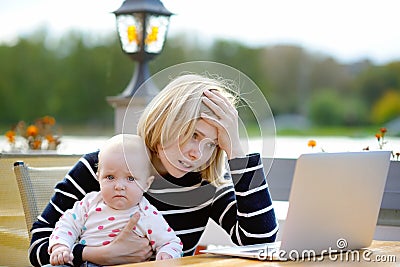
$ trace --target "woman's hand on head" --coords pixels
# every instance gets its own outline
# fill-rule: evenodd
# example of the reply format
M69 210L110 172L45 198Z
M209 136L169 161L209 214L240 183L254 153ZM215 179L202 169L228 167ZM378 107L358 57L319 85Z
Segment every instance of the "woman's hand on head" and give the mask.
M140 217L139 213L135 213L121 232L111 243L105 246L97 247L90 247L86 246L83 251L83 260L102 265L115 265L147 261L153 254L149 241L146 237L139 237L133 230L137 223Z
M229 100L216 90L208 90L204 92L205 97L203 99L204 104L208 107L213 111L217 118L208 115L204 113L201 114L201 117L208 123L213 126L217 128L218 134L218 144L220 148L226 152L229 159L245 156L240 140L239 133L238 120L239 118L237 109L229 102Z

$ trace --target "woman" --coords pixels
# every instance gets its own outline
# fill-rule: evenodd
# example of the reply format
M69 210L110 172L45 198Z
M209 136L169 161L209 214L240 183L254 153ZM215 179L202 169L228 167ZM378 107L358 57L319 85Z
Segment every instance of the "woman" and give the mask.
M150 157L157 174L151 187L145 196L163 215L166 220L182 241L184 256L193 254L209 218L215 221L230 235L233 242L240 245L270 242L275 240L278 228L267 184L261 159L259 154L245 154L239 139L238 122L238 113L234 106L235 102L234 94L221 81L197 75L181 75L170 82L148 105L140 118L137 130L151 153ZM30 251L30 262L36 266L48 263L50 257L47 253L48 239L56 222L65 210L72 207L75 201L83 198L86 193L99 190L99 185L95 177L97 169L98 151L83 156L63 181L56 185L55 194L37 222L33 225ZM100 265L113 265L147 260L152 254L148 239L137 237L130 229L135 226L137 219L133 217L115 240L106 246L96 247L77 245L73 248L74 265L79 265L86 260Z

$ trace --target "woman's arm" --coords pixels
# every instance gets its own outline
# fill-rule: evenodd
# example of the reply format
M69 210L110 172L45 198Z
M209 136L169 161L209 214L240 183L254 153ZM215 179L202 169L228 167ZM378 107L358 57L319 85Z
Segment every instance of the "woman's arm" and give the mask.
M226 232L230 235L233 242L239 245L244 245L269 242L275 241L278 229L278 225L272 203L262 164L261 158L259 154L252 154L243 158L236 158L229 161L230 173L232 177L233 186L226 186L217 191L213 204L213 208L211 217L220 225L224 228Z
M233 187L224 187L218 191L213 203L212 218L218 223L230 234L232 241L239 245L271 242L275 240L278 229L277 221L275 215L260 155L256 154L246 155L240 141L238 127L238 113L234 106L218 91L213 90L204 92L205 96L203 101L215 114L217 119L202 113L201 116L211 125L216 126L218 133L218 144L221 149L225 151L229 160L229 165L230 173L227 175L232 177Z

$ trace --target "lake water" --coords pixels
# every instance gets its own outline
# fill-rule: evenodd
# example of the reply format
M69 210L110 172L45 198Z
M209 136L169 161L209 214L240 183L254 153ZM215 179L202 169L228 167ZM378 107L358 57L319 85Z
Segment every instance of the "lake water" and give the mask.
M258 152L265 156L273 156L277 158L297 158L300 154L325 151L326 152L361 151L368 146L370 150L380 150L376 137L366 138L332 137L277 137L273 140L250 139L248 142L243 141L244 146L247 148L248 152ZM64 154L82 154L97 150L109 136L62 136L62 142L56 152ZM393 150L395 153L400 151L400 138L390 137L386 137L387 144L382 147L386 150ZM9 147L4 136L0 136L0 151L7 151ZM316 145L314 148L308 147L308 141L312 139L316 141Z

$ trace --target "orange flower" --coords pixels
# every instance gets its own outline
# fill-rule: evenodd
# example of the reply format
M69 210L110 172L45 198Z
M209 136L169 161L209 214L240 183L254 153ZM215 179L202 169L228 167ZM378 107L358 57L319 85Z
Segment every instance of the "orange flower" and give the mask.
M6 132L5 136L8 141L11 145L10 147L13 149L23 149L24 147L23 143L25 142L28 146L29 149L36 150L46 149L49 150L55 150L61 142L60 138L54 130L56 122L55 118L47 115L37 119L35 121L33 124L27 124L23 121L19 121L17 124L12 126L10 130ZM17 139L17 135L23 137L21 140ZM46 144L43 147L43 140L47 140Z
M379 144L379 148L382 149L383 147L387 142L388 141L384 141L385 134L387 131L387 129L383 127L379 129L380 133L375 134L375 138L376 137Z
M39 131L38 127L35 126L35 125L31 125L27 127L26 132L27 136L32 136L34 137L38 135Z
M14 131L10 130L8 131L7 131L5 135L7 139L10 143L15 143L15 139L16 133Z
M41 149L41 144L42 144L41 140L34 140L31 144L31 148L36 150Z
M51 125L55 125L56 121L54 117L49 116L45 116L42 118L42 122L45 124Z
M45 137L46 139L49 143L54 142L55 142L55 138L51 135L46 135Z
M316 141L314 140L309 140L308 143L308 147L314 148L316 145Z

